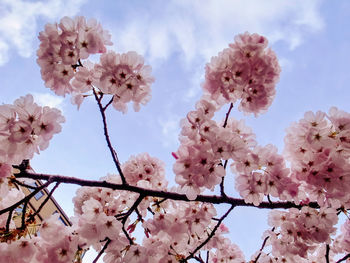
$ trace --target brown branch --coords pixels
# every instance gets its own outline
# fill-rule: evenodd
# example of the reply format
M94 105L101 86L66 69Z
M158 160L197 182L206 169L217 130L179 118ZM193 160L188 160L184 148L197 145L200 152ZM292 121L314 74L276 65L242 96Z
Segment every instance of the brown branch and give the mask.
M29 199L25 201L23 207L22 212L21 225L20 229L24 230L26 228L25 219L27 207L29 200Z
M226 114L225 120L223 126L223 128L226 128L228 122L228 118L233 107L233 103L231 103L229 109Z
M342 258L340 259L335 263L339 263L348 259L349 257L350 259L350 253L346 255Z
M10 210L9 213L6 224L6 232L9 232L10 224L12 217L12 215L14 210Z
M224 180L225 176L223 176L220 184L220 190L221 196L226 196L226 193L224 191ZM228 160L225 160L225 161L223 166L226 171L227 164L228 162Z
M105 181L88 180L79 178L56 175L29 173L24 171L16 174L16 178L27 178L45 180L49 181L44 185L54 182L58 182L68 184L73 184L83 186L108 188L114 190L123 190L138 193L144 197L148 196L166 198L171 200L191 202L186 196L187 195L178 193L152 189L148 189L126 184L116 184ZM280 208L284 209L295 208L301 209L304 205L313 208L320 208L316 201L303 205L297 205L292 202L279 202L279 201L270 203L268 202L262 202L257 206L250 203L246 204L244 200L227 196L207 195L198 195L194 201L196 201L214 204L230 204L236 206L254 207L266 209L276 209ZM8 208L0 211L0 215L12 209ZM22 202L18 202L17 206Z
M329 258L330 247L328 243L326 246L326 253L325 257L326 259L326 263L330 263Z
M108 246L111 242L112 241L108 238L102 249L98 254L95 259L94 259L92 263L97 263L98 260L107 248Z
M27 220L27 222L33 219L34 219L35 216L40 213L40 212L44 206L50 199L55 190L57 189L60 183L61 182L56 182L55 186L53 188L49 193L45 199L41 204L37 210L36 210L34 214L30 215Z
M104 112L105 110L106 112L106 110L110 105L113 101L114 95L107 104L102 108Z
M134 243L132 239L129 235L125 228L125 225L123 225L122 228L123 233L124 233L128 240L130 244L131 245L135 244Z
M229 109L226 114L225 120L223 126L223 128L226 128L228 121L229 116L231 111L233 107L233 103L231 103ZM222 196L226 196L226 195L224 191L224 180L225 176L223 176L220 184L220 191ZM224 166L223 164L223 166L225 170L228 162L228 161L229 160L225 160Z
M222 222L229 214L233 209L236 206L232 205L231 206L227 211L220 219L213 229L210 234L204 242L203 242L192 252L190 254L185 260L190 260L188 259L193 258L196 253L203 247L208 243L215 234L216 230L218 229Z
M138 209L137 207L135 210L135 211L137 215L139 221L143 222L143 218L139 210Z
M38 187L31 193L19 201L12 205L8 207L1 210L0 211L0 215L15 209L17 207L22 203L26 203L27 202L40 191L46 187L48 187L53 181L50 180L52 179L46 178L47 182L44 184ZM25 177L28 178L32 178L30 177Z
M14 178L10 178L11 182L12 182L18 185L25 187L29 189L36 189L37 187L38 186L34 186L27 184L26 184L17 180Z
M127 219L135 210L141 202L143 200L144 196L142 195L140 195L137 200L136 200L132 206L125 215L122 220L122 222L124 225Z
M136 210L138 214L138 220L141 215L139 213L137 209L138 206L142 201L144 197L143 195L140 195L128 211L125 213L120 214L115 217L119 220L121 220L123 227L122 225L122 229L125 235L129 241L130 245L133 245L134 243L132 239L129 235L126 229L125 228L125 224L129 216ZM141 218L142 220L142 217Z
M201 263L204 263L203 259L199 256L196 256L192 258L194 258L194 259Z
M108 133L106 116L105 114L105 110L101 103L101 99L102 97L99 98L94 88L92 89L93 93L97 102L102 117L104 133L107 144L108 147L112 156L112 158L118 171L121 178L123 184L127 184L126 180L123 173L118 159L115 153L115 151L111 143L110 138Z
M154 213L153 210L149 207L146 209L153 215L155 215L155 211Z
M257 262L261 255L261 253L264 248L266 244L266 243L270 236L267 236L264 240L261 247L259 251L261 252L257 255L257 256L255 260L254 259L253 263L257 263ZM275 229L275 227L273 227L272 230L273 232Z

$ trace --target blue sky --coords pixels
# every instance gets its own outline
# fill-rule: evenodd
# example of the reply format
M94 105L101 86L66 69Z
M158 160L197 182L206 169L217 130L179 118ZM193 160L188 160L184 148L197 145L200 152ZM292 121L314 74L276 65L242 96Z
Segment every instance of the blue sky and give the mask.
M136 0L124 1L52 0L44 1L0 0L0 103L11 103L18 97L32 92L40 103L58 106L63 112L66 118L62 133L55 136L48 149L32 160L32 167L39 172L95 179L116 172L104 142L100 116L93 100L85 100L79 111L70 104L70 99L57 97L44 86L36 61L37 36L47 22L57 22L63 15L94 17L111 33L114 46L110 48L118 52L134 50L145 56L146 63L151 65L156 80L152 88L152 100L136 114L131 108L125 115L113 110L108 112L109 124L112 141L122 162L127 160L130 155L146 152L161 159L166 163L169 181L173 184L171 152L178 148L179 122L193 106L201 94L200 84L204 75L204 68L209 59L233 41L234 35L248 31L268 36L271 48L277 53L282 68L281 79L277 86L277 95L269 111L257 118L243 115L236 111L232 114L237 118L245 118L248 125L253 128L261 145L273 143L282 151L284 132L291 122L299 120L307 110L327 112L331 105L350 112L350 73L350 23L348 17L350 10L350 2L346 0L332 1L303 0L291 1L271 0L263 1L255 0L241 1L219 0L194 1L178 0L167 1L153 0L148 1ZM247 258L261 246L261 236L266 227L267 212L244 208L235 210L225 222L230 227L232 240L241 247ZM69 215L73 215L71 203L76 188L72 186L63 186L57 191L56 198ZM233 174L225 187L233 190Z

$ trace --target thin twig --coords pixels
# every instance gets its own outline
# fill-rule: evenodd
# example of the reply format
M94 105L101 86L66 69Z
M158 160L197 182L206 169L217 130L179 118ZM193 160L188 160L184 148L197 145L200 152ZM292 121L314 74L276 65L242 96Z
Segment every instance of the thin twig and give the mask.
M153 210L149 207L146 209L153 215L155 215L155 211L154 213Z
M116 156L115 151L111 143L108 132L106 116L103 107L101 103L102 94L99 99L99 97L94 88L92 89L93 93L97 102L102 117L104 133L107 144L108 147L112 156L112 158L118 171L121 178L123 184L127 184L126 180L123 173L119 162Z
M12 218L12 214L14 210L10 210L9 213L6 224L6 232L9 232L10 223Z
M220 192L221 196L226 196L226 194L224 190L224 180L225 176L223 176L221 180L220 187Z
M111 242L111 241L108 237L107 240L102 249L98 254L95 259L94 259L92 263L97 263L98 260L102 255L107 248L108 246Z
M44 206L50 199L55 190L57 189L60 184L60 182L57 182L53 188L49 193L45 199L40 205L38 209L36 210L34 214L30 215L27 220L27 222L34 218L37 214L39 214L42 209Z
M107 104L102 108L104 112L105 110L106 112L106 110L113 101L114 95Z
M123 217L119 218L116 219L121 220L123 227L122 225L122 229L125 235L129 241L130 245L133 245L134 243L132 239L129 235L125 228L125 224L129 216L136 210L138 206L142 201L144 197L143 195L140 195L129 210L125 213L123 213ZM118 217L118 216L119 215L115 216Z
M272 203L271 199L269 194L268 193L267 198L269 203Z
M142 222L143 222L143 218L141 214L138 209L137 207L135 210L135 211L138 217L138 220Z
M229 115L233 107L233 103L231 103L229 109L226 114L225 120L223 126L223 128L226 128L228 121ZM223 176L221 180L220 187L221 196L226 196L225 192L224 191L224 180L225 176ZM223 166L225 170L228 162L228 161L229 160L225 160L224 166L223 164Z
M52 182L50 178L46 183L38 187L31 193L19 201L12 205L8 207L1 210L0 211L0 215L15 209L16 208L21 204L27 202L40 191L46 187L48 187ZM26 177L29 178L31 177Z
M140 195L137 200L136 200L132 206L128 211L123 218L122 222L123 224L125 223L127 219L138 206L140 204L144 197L143 195Z
M192 252L190 254L186 259L187 260L194 257L194 256L200 249L206 245L215 234L216 230L218 229L222 222L229 214L233 209L236 206L232 205L231 206L227 211L220 219L204 242L203 242Z
M12 182L18 185L25 187L29 189L36 189L37 187L38 186L34 186L27 184L26 184L15 179L16 178L11 178L11 182Z
M194 258L194 259L201 263L204 263L203 259L200 257L196 256L192 258Z
M228 121L229 116L231 111L233 107L233 103L231 103L229 109L226 114L225 120L223 126L223 128L226 128Z
M224 191L224 180L225 176L223 176L220 184L220 190L221 196L226 196L226 193ZM224 169L226 169L228 161L229 160L225 160L224 165L223 164Z
M124 233L128 240L130 244L131 245L135 244L134 243L132 239L129 235L125 228L125 225L123 225L122 228L123 233Z
M24 230L26 226L25 221L25 219L27 207L29 200L26 200L24 203L22 211L21 225L20 229Z
M267 236L264 240L261 247L259 251L261 252L257 255L257 256L253 262L253 263L257 263L257 262L261 255L261 253L263 250L266 244L266 243L270 236ZM273 227L272 230L273 232L275 229L275 227Z
M346 255L342 258L340 259L335 263L339 263L348 259L349 257L350 259L350 253Z
M328 243L326 246L326 253L325 257L326 259L326 263L330 263L329 258L330 247Z

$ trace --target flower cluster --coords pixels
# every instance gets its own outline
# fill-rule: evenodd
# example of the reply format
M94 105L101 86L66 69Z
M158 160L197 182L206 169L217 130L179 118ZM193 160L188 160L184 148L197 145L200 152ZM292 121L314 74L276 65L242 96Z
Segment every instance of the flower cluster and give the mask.
M144 198L138 208L139 217L132 223L130 217L124 222L131 235L140 221L145 235L142 244L136 243L131 246L122 231L124 215L126 217L138 196L125 191L114 191L109 189L84 187L79 189L74 199L75 209L74 229L80 238L80 242L86 247L93 245L96 250L100 250L99 240L111 240L104 256L104 262L110 263L115 262L176 262L187 257L192 251L206 239L216 223L213 219L217 214L213 204L180 202L156 198ZM212 252L210 262L221 262L220 260L227 262L239 263L243 261L243 255L239 248L222 235L228 232L226 228L222 225L214 236L205 247ZM120 178L114 175L110 175L100 179L112 183L121 183ZM123 166L131 168L130 160ZM137 158L145 161L145 155ZM126 178L130 179L128 173L126 169ZM140 170L139 166L134 170ZM143 217L149 218L144 221Z
M151 262L176 262L187 257L191 252L207 238L216 223L211 219L217 214L214 206L210 204L186 203L167 201L162 204L162 210L156 212L152 218L144 222L143 226L150 235L149 239L144 240L144 246L147 247L153 243L153 247L159 246L161 249L153 253L152 258L149 253L148 258L155 259ZM222 225L205 247L208 251L212 251L209 262L226 262L239 263L243 262L243 255L239 248L222 235L228 232L226 228Z
M251 151L256 145L253 133L244 125L243 121L232 120L227 118L224 122L220 124L213 120L214 113L225 103L230 102L232 108L237 99L241 99L240 109L246 112L258 113L266 109L271 103L275 93L275 85L278 80L280 69L275 55L270 49L266 49L268 41L263 37L256 34L251 35L246 33L236 37L235 42L212 59L206 68L206 77L203 87L206 93L196 105L196 110L189 112L186 119L181 122L182 129L180 138L181 146L174 155L177 161L174 165L175 179L190 200L194 200L199 193L206 189L213 190L222 180L225 175L225 170L228 160L233 160L237 171L241 174L237 181L240 186L238 186L240 192L247 202L260 203L264 195L271 191L276 196L282 195L282 187L289 179L275 185L267 186L269 180L273 181L280 176L286 179L289 174L283 167L283 161L281 167L277 165L280 160L271 160L277 163L274 167L274 175L264 177L264 183L260 179L262 173L255 173L256 168L262 166L248 167L252 170L243 169L244 171L239 169L245 161L246 157L250 158L257 155ZM261 181L263 187L253 187L255 181Z
M270 212L269 219L269 224L274 227L274 231L267 231L267 235L269 235L269 242L272 246L272 254L279 257L282 256L288 258L295 262L298 262L297 257L307 258L308 253L312 254L320 244L330 244L331 240L330 235L334 234L336 230L335 225L338 221L337 212L335 209L329 208L322 208L318 210L308 207L304 207L300 210L296 209L291 209L287 212L275 211Z
M187 118L181 121L182 128L180 140L181 144L178 150L174 155L176 159L173 169L176 175L175 180L180 185L182 190L190 200L194 200L199 193L206 189L214 190L214 187L219 184L225 175L224 162L230 160L239 161L249 152L248 148L255 145L254 135L251 133L250 129L245 126L243 121L239 121L231 119L225 123L218 123L212 119L217 106L209 101L205 96L196 105L196 110L188 113Z
M64 226L59 219L59 214L55 214L43 222L39 228L40 236L32 236L22 237L21 239L8 243L4 242L0 244L0 254L1 252L3 262L10 262L23 263L30 262L34 263L47 262L55 263L72 262L79 254L85 246L84 240L77 235L72 227Z
M116 244L121 247L120 251L128 245L128 241L122 231L122 223L117 219L116 215L128 210L130 208L137 198L137 194L131 194L125 191L114 191L110 189L87 187L78 188L76 195L73 200L75 215L73 222L76 229L76 233L84 240L86 247L93 246L97 250L101 249L100 241L108 239L112 241ZM112 183L121 183L120 178L115 175L108 175L107 177L101 178L101 180ZM125 224L129 224L129 220L127 220Z
M277 148L271 145L268 145L264 147L257 146L243 158L238 162L232 163L231 168L232 171L237 174L235 187L240 194L244 199L246 203L252 203L255 205L259 205L263 199L267 195L278 198L281 200L294 200L297 204L303 194L299 190L299 183L292 179L290 169L286 167L283 157L277 153Z
M61 132L61 125L65 120L60 111L54 108L38 106L34 101L32 95L27 95L16 100L13 105L6 104L4 105L0 105L0 173L1 177L7 176L9 171L9 165L14 164L20 164L25 159L31 159L35 153L39 153L39 150L43 150L47 148L54 134Z
M110 36L94 18L87 21L84 17L77 17L74 19L67 17L63 17L59 24L47 24L44 31L39 33L40 47L37 53L38 57L37 61L41 69L41 74L46 86L54 91L58 95L64 95L68 93L72 93L74 89L70 82L75 75L78 67L81 66L81 59L87 59L90 54L102 53L106 52L106 45L111 45Z
M87 20L83 17L77 17L74 19L67 17L63 17L59 24L47 24L44 31L40 33L39 38L41 42L40 47L37 53L38 57L37 61L41 69L41 74L46 86L53 90L56 94L64 96L67 94L72 94L71 102L79 107L85 97L91 95L91 91L96 87L99 94L109 94L113 96L113 104L114 108L125 113L127 109L126 103L133 101L135 111L140 110L140 104L145 104L149 101L151 96L150 85L154 80L151 74L151 67L144 65L143 57L134 52L130 52L123 54L119 54L112 51L107 52L106 45L111 45L110 37L109 33L105 30L93 19ZM98 53L106 53L101 56L100 63L94 64L90 61L86 60L90 54L95 54Z
M0 251L3 262L80 262L80 254L92 246L107 263L161 263L197 261L204 262L202 255L206 254L205 262L216 263L222 262L239 263L245 262L243 252L225 236L229 229L222 223L234 207L250 204L260 207L290 209L285 211L274 210L268 215L272 230L264 232L262 248L253 255L250 262L271 263L300 262L343 262L350 257L350 219L345 222L338 237L333 238L340 213L346 214L350 208L350 114L332 107L328 114L307 112L302 120L290 127L285 138L286 146L282 157L273 145L259 146L252 131L244 122L228 117L236 102L240 101L238 108L245 113L260 114L271 105L280 71L276 56L267 46L267 39L257 34L246 33L236 37L235 42L221 52L207 64L203 96L181 122L180 147L172 156L176 159L173 169L177 186L169 189L165 174L165 165L160 160L145 153L134 156L121 165L115 160L119 175L108 175L99 182L61 176L36 175L23 170L11 178L12 167L22 167L22 161L47 148L54 134L60 132L64 119L59 110L38 106L30 95L17 99L13 105L0 105L0 240ZM121 54L106 50L106 45L110 45L110 35L93 19L63 17L59 24L48 24L39 37L41 43L37 54L42 76L46 85L59 95L71 94L73 104L80 105L85 97L93 95L97 101L103 120L105 137L111 154L116 157L108 135L105 111L109 105L122 112L126 112L128 103L133 102L135 112L150 99L150 85L154 82L150 66L144 64L144 59L134 51ZM62 225L57 214L43 221L39 228L40 235L28 236L28 226L34 222L29 216L32 212L27 207L30 201L21 190L13 187L14 183L31 188L18 178L46 178L47 183L35 192L57 181L49 196L62 181L86 186L78 189L74 200L74 215L71 219L71 227ZM228 164L235 175L235 188L243 199L236 199L227 195L224 185ZM214 120L215 114L226 103L231 104L223 122ZM214 204L231 203L231 208L219 219ZM213 190L220 185L220 195L196 197L206 190ZM87 60L90 54L103 53L98 64ZM21 227L14 223L21 207L22 211ZM133 236L134 232L145 234L142 240ZM349 253L341 259L334 260L339 253ZM265 251L265 247L271 247L270 253ZM265 197L269 202L261 203Z
M287 130L287 134L285 138L285 154L287 159L292 163L293 175L298 181L303 182L303 190L308 194L307 198L311 201L316 201L321 205L330 205L336 208L346 204L349 208L350 179L349 175L350 169L349 159L350 153L350 114L335 108L331 108L328 115L320 111L316 113L310 112L305 113L304 118L297 123L293 123L291 127Z
M158 189L165 189L167 185L167 181L165 179L165 170L164 168L165 164L160 160L156 158L152 157L147 153L143 153L136 156L131 156L129 160L122 165L122 169L126 179L129 184L144 187Z
M237 100L241 100L239 109L244 112L257 114L266 110L271 104L275 94L275 85L279 78L280 68L275 54L271 49L267 49L268 42L266 38L257 34L251 34L247 33L235 37L235 42L218 54L218 56L212 58L210 63L206 67L206 72L205 81L203 85L204 90L210 94L211 98L221 104L229 102L235 103Z
M118 111L126 112L126 103L133 101L135 111L140 110L140 104L145 104L150 100L151 94L150 86L155 79L151 76L151 67L147 65L144 65L143 57L134 52L128 52L124 54L119 54L111 51L102 55L100 59L100 64L95 64L94 71L98 78L98 88L105 94L113 94L113 105Z

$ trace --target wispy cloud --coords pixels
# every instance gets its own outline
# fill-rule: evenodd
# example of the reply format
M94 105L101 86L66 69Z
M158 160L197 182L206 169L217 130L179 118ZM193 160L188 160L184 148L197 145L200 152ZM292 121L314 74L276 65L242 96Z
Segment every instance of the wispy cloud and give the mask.
M167 119L159 119L158 121L162 129L162 145L165 147L173 148L178 145L178 136L180 132L180 127L179 123L181 118L178 116L173 115L169 116L168 114Z
M305 1L301 0L291 1L269 0L264 1L258 0L237 1L227 0L194 0L190 1L184 0L174 0L162 3L162 12L157 12L159 6L150 4L142 7L147 15L140 16L140 10L132 9L126 17L132 17L132 23L126 20L121 23L113 33L115 42L122 51L133 49L146 56L152 62L167 58L176 52L181 52L185 61L190 62L199 56L203 59L207 60L227 45L228 41L232 41L235 34L247 31L260 33L267 36L271 42L283 41L292 49L301 45L306 35L322 30L324 23L319 11L320 1L316 0Z
M47 106L57 108L63 111L63 104L64 98L60 97L47 93L33 93L34 101L41 106Z
M53 19L58 19L65 15L72 16L78 12L81 6L86 0L76 0L72 1L68 0L29 1L19 0L1 0L0 7L0 66L6 64L8 61L10 52L14 49L20 56L27 57L31 56L33 53L33 41L36 34L38 18Z

